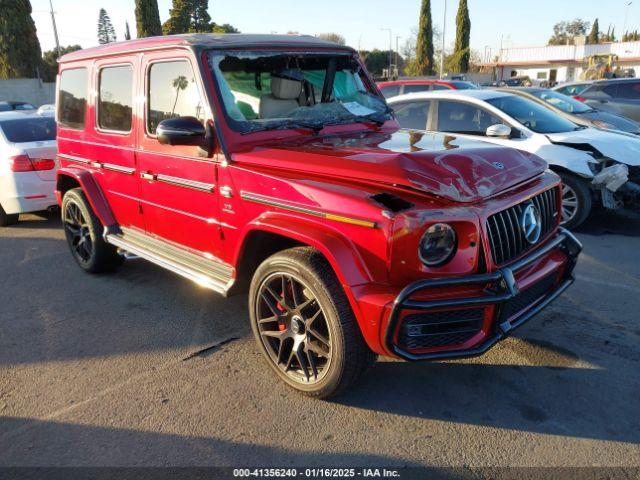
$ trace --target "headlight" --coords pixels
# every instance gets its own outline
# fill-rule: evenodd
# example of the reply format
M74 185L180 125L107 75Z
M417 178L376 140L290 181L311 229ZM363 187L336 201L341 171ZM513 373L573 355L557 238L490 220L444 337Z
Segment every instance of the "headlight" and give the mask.
M439 266L444 264L451 259L457 248L457 238L454 230L450 225L443 223L438 223L429 227L424 234L420 242L419 249L419 257L424 264L431 267Z
M593 120L592 123L597 127L603 129L616 129L615 125L613 125L607 122L599 120Z

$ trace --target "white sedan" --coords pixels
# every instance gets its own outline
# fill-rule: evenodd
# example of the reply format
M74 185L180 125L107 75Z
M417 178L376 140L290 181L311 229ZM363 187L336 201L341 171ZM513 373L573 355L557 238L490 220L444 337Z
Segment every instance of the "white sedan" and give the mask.
M0 227L16 223L21 213L40 211L45 210L56 205L56 199L54 194L56 174L56 124L53 113L30 111L0 112Z
M537 155L547 161L551 169L562 177L563 187L562 222L569 228L575 228L587 218L595 201L610 209L625 207L637 209L640 202L640 138L634 135L580 126L558 115L542 105L522 97L505 92L492 90L466 90L446 92L422 92L389 98L388 103L394 110L401 126L409 129L448 132L526 151Z

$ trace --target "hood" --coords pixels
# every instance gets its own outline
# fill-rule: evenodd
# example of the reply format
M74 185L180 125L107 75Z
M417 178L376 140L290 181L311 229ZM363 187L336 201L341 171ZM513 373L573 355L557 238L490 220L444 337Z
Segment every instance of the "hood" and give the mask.
M370 182L412 188L458 202L473 202L486 198L541 174L547 167L546 163L535 155L513 149L439 133L400 130L394 133L364 133L316 137L304 136L285 142L256 145L251 150L233 155L237 161L263 167L272 167L321 176Z
M619 133L591 128L562 133L546 134L547 138L553 143L584 150L584 146L589 145L596 149L604 156L619 162L632 166L636 166L640 165L640 138L629 134Z
M594 110L579 114L574 115L579 119L602 121L607 123L615 127L615 129L630 133L640 134L640 124L632 120L622 116L600 110Z

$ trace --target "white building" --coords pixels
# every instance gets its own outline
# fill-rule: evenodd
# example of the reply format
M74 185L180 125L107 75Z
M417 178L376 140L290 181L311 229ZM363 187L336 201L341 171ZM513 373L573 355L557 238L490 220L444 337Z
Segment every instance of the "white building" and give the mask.
M636 76L640 76L640 41L633 42L620 42L591 45L586 44L532 47L504 48L495 57L489 52L487 56L493 56L493 61L486 61L482 65L486 67L494 67L497 80L505 79L515 76L526 75L535 82L556 82L560 83L578 80L586 65L589 56L604 54L613 54L618 56L617 65L623 69L635 69ZM581 38L576 38L578 44Z

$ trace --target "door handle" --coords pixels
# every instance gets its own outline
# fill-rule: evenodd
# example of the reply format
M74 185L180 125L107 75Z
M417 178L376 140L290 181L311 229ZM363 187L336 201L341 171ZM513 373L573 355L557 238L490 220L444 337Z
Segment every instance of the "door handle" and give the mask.
M156 176L154 174L150 173L141 173L140 176L141 178L149 181L153 181L156 180Z

